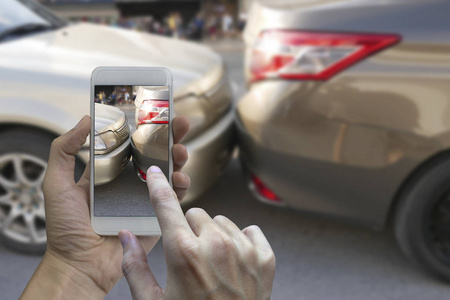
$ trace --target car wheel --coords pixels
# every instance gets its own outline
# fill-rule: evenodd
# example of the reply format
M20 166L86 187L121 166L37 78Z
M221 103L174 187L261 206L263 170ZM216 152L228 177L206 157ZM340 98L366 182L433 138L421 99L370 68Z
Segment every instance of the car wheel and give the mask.
M54 136L36 130L24 128L18 128L0 132L0 240L8 247L21 252L35 254L42 254L46 248L45 216L44 201L42 186L51 144ZM76 173L81 174L82 167L79 163L76 167Z
M397 240L400 246L405 253L411 260L430 273L446 280L450 280L450 157L446 156L435 160L420 171L409 183L405 188L396 211L395 220L395 232Z

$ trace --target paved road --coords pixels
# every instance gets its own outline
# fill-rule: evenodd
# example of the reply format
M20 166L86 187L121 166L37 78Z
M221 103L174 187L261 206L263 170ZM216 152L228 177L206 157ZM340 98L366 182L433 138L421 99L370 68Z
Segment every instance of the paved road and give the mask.
M448 299L450 294L450 286L428 276L411 265L399 250L390 231L376 232L315 217L296 212L271 207L258 203L248 191L238 162L234 160L225 171L221 179L203 196L194 205L203 208L211 215L223 214L235 221L238 226L243 227L252 224L258 224L263 230L271 243L277 258L277 269L273 292L273 299L306 300L343 299L347 300L414 299L420 300L433 299ZM39 262L40 257L27 256L12 252L0 246L0 283L1 299L17 299ZM166 275L166 266L161 243L158 243L149 256L149 264L161 285L165 287ZM232 78L238 82L242 60L242 55L228 50L224 55L232 73ZM126 281L122 280L105 299L131 299Z

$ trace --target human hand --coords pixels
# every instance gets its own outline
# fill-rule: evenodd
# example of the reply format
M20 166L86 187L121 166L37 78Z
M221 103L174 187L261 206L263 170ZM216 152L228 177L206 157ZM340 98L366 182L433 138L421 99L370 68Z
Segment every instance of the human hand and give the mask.
M88 165L80 180L75 184L74 175L75 156L85 142L90 130L91 123L89 117L85 116L76 127L53 141L51 149L48 166L44 182L44 190L47 231L47 250L41 263L45 267L56 270L64 275L72 278L78 286L90 285L93 289L85 291L79 289L80 293L86 292L99 297L104 297L123 275L121 270L122 254L119 239L114 236L100 236L95 233L92 228L89 215L89 169ZM188 155L185 147L179 143L188 131L189 124L186 118L176 117L173 121L173 128L174 144L172 149L174 170L172 180L175 192L181 200L190 186L190 179L180 171L186 162ZM140 237L144 252L148 253L160 238L156 237ZM28 286L23 295L27 295Z
M167 286L164 291L158 284L147 263L145 248L133 234L126 230L120 231L119 236L124 249L122 268L131 290L132 295L135 300L148 299L152 300L175 299L270 299L275 270L275 256L267 240L258 226L249 226L241 231L234 223L224 216L217 216L212 219L204 210L197 208L189 209L184 217L176 196L170 187L165 177L158 168L152 167L147 172L147 184L149 189L151 201L157 215L163 237L163 243L167 266Z

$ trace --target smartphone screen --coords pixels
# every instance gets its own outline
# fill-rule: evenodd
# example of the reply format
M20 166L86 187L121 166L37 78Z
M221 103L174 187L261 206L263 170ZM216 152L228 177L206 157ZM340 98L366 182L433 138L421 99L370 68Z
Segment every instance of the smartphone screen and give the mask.
M158 166L169 180L169 151L170 93L169 86L113 85L94 85L94 124L95 129L94 148L94 217L156 217L155 213L150 203L148 190L145 182L147 169L153 165Z

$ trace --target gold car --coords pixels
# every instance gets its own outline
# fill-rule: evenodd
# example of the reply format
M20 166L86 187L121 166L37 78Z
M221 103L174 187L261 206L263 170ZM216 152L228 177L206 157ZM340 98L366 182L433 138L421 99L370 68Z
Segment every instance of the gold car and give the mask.
M450 280L450 78L449 1L392 1L325 1L275 1L255 2L250 13L244 36L247 47L245 71L249 90L237 105L236 111L241 160L247 171L251 190L257 198L266 203L293 208L356 223L376 229L382 229L392 221L398 242L408 257L432 273Z

